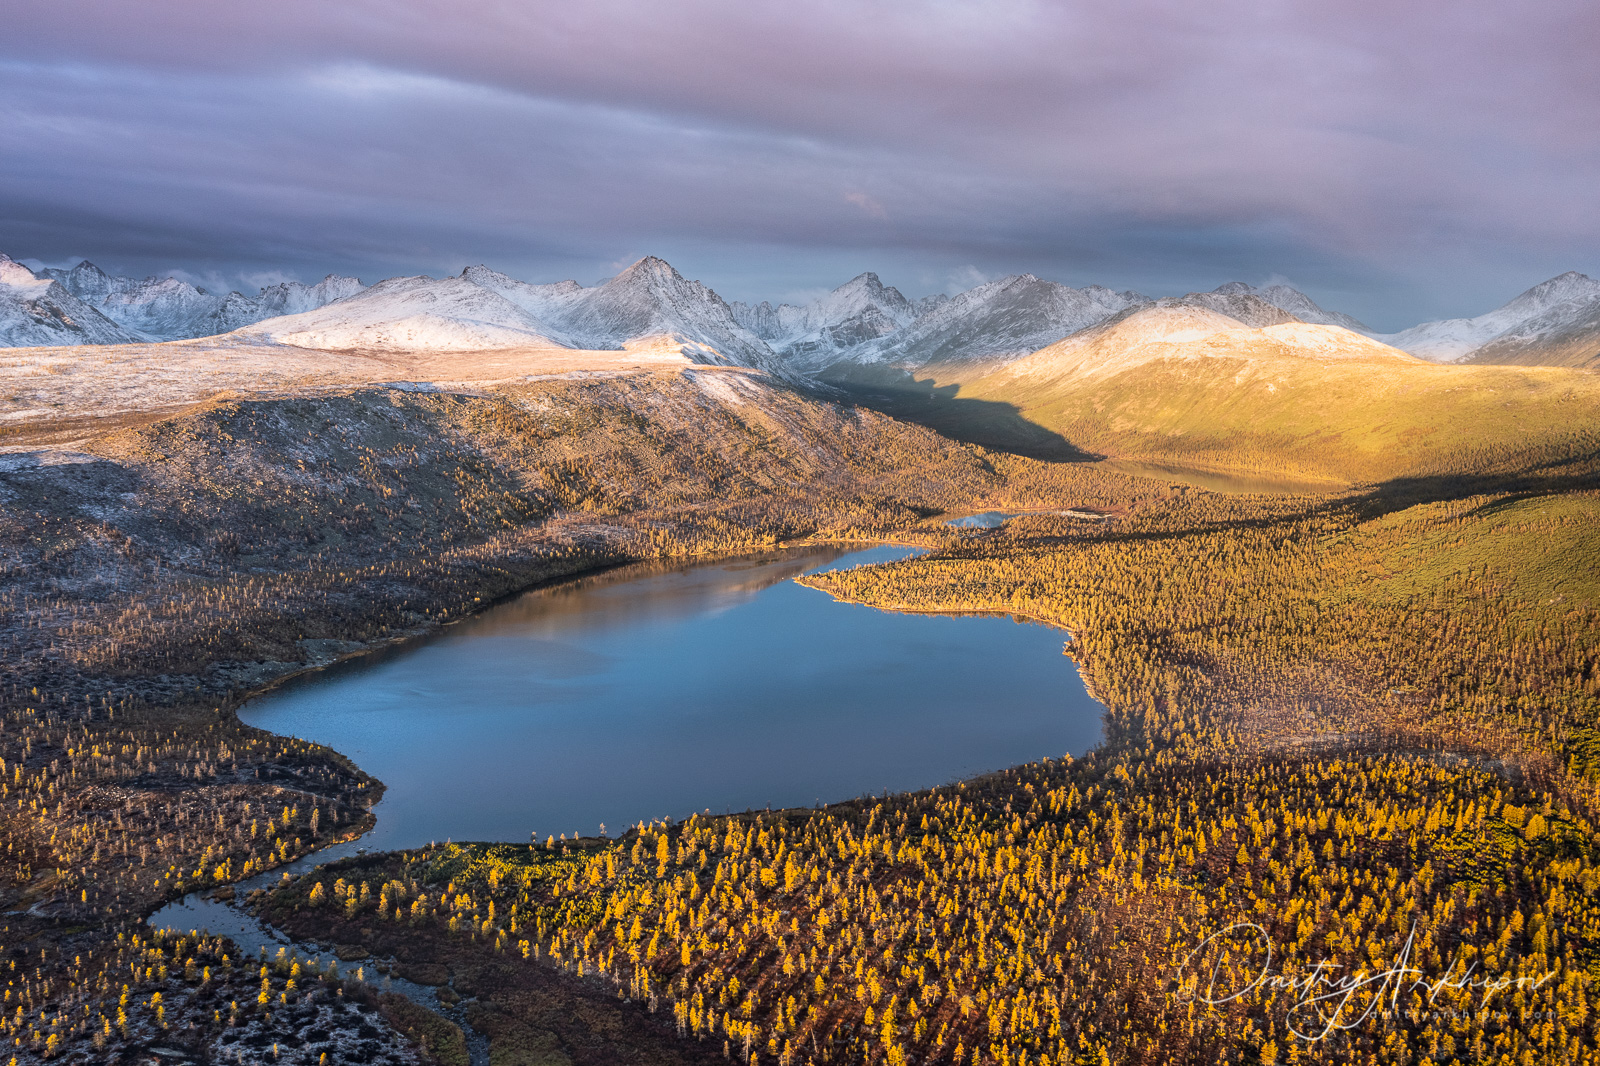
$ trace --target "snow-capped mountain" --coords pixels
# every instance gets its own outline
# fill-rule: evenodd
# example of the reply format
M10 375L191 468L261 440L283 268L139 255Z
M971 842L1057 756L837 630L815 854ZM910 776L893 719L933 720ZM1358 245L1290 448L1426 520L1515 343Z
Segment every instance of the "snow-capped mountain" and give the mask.
M331 274L312 287L294 280L263 288L254 298L235 292L216 294L173 277L138 279L108 275L86 259L69 270L46 269L41 273L63 285L73 295L92 306L137 339L159 341L218 335L267 318L312 310L361 291L360 280Z
M914 368L937 364L1003 360L1020 357L1135 305L1149 302L1148 298L1134 292L1118 292L1096 285L1075 289L1028 275L1011 276L988 282L936 304L901 329L843 352L837 361Z
M803 307L784 303L775 308L767 301L753 307L738 302L730 305L736 321L770 344L775 351L792 360L807 364L831 361L832 356L863 343L889 335L914 321L922 310L893 287L883 285L877 275L867 271Z
M476 285L494 292L543 320L553 320L561 315L584 290L583 286L571 280L547 284L532 284L515 279L482 265L467 267L462 276Z
M806 306L784 303L774 306L767 300L755 306L739 301L729 303L730 311L738 324L770 344L801 331Z
M655 337L683 345L686 355L699 362L739 365L764 369L788 376L792 372L764 341L739 324L728 305L716 293L699 282L686 279L661 258L645 257L603 283L565 296L554 322L581 346L589 348L617 348L629 342Z
M1540 363L1560 353L1579 352L1600 334L1592 323L1600 312L1600 282L1580 273L1570 271L1536 285L1495 310L1473 318L1430 321L1391 335L1375 335L1379 340L1431 361L1517 362ZM1591 355L1600 355L1599 344Z
M36 272L0 255L5 266L0 299L0 344L11 346L177 340L233 332L307 347L472 349L530 345L614 350L647 342L675 346L695 361L757 367L790 379L852 380L861 367L868 374L985 364L990 370L1136 308L1184 306L1209 309L1254 329L1299 323L1340 327L1432 361L1600 366L1600 282L1574 271L1549 279L1483 316L1424 323L1394 334L1379 334L1351 316L1323 308L1303 292L1283 283L1257 287L1241 282L1161 300L1095 285L1074 289L1024 274L986 283L952 297L940 294L913 300L867 271L808 304L727 303L702 283L686 279L663 260L648 256L601 284L531 284L479 265L451 278L394 278L366 291L358 279L330 274L315 286L289 281L262 288L255 296L210 292L175 277L111 277L90 262Z
M214 294L175 278L148 278L110 292L97 304L103 313L136 334L154 340L171 340L219 334L260 319L253 304L239 293Z
M650 256L600 285L586 288L572 281L541 285L525 283L484 266L469 267L459 276L439 279L423 276L388 279L360 293L312 311L265 320L236 331L242 338L311 348L461 351L500 348L533 347L615 350L636 344L664 344L678 348L693 362L760 368L791 379L795 374L762 340L738 325L724 301L701 283L685 279L664 261Z
M1374 331L1350 315L1324 309L1303 292L1284 284L1276 284L1258 288L1243 282L1230 282L1218 287L1212 292L1228 295L1234 294L1253 295L1303 322L1315 324L1334 325L1371 336Z
M263 317L302 313L316 309L361 292L364 287L358 278L329 274L312 287L293 280L279 283L262 289L254 301Z
M1525 320L1498 335L1491 341L1472 352L1466 361L1473 363L1565 366L1600 369L1600 299L1584 303L1562 303L1548 311Z
M88 344L117 344L137 339L75 295L54 278L38 277L25 266L0 253L0 347L70 346Z
M1269 302L1242 283L1230 283L1211 292L1193 292L1180 297L1163 298L1154 302L1159 307L1184 306L1207 308L1253 328L1259 328L1301 321L1298 317Z
M309 348L336 350L354 349L463 351L513 347L574 347L568 339L531 312L463 275L439 280L424 276L390 278L347 298L310 311L268 319L237 330L242 338Z
M461 277L496 294L547 324L550 336L564 339L570 346L587 349L611 349L657 337L683 346L691 359L773 369L780 368L769 346L738 323L728 305L713 291L697 281L687 280L662 259L647 256L598 286L585 287L571 280L548 284L527 284L484 266L469 267Z
M1385 363L1415 363L1408 354L1340 326L1306 323L1288 315L1287 320L1256 326L1188 297L1162 300L1130 309L1102 323L1069 336L1001 369L994 378L1019 381L1070 378L1105 378L1156 360L1188 360L1223 357L1251 360L1293 358L1323 362L1361 360ZM1256 300L1252 293L1232 293L1243 300ZM1241 309L1248 315L1257 311L1246 304Z

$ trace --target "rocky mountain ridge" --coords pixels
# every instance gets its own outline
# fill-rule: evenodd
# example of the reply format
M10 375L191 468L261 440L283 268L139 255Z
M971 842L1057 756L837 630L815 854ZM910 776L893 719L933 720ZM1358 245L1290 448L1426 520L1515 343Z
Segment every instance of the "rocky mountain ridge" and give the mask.
M117 344L135 340L134 336L75 295L56 279L38 277L24 265L0 253L0 347L35 347L39 346Z
M151 341L179 340L221 334L269 318L308 311L354 294L363 288L359 279L330 274L317 284L308 286L298 281L286 281L262 288L256 296L246 296L236 291L219 295L175 277L137 279L109 275L86 259L68 270L45 268L38 275L60 283L71 294L120 326L132 340Z
M45 268L36 273L10 259L0 303L0 345L19 346L121 343L183 339L233 332L314 347L434 347L441 351L526 345L613 350L651 338L681 345L697 361L757 367L786 375L841 380L860 368L889 367L907 370L975 363L1002 365L1140 306L1169 306L1174 301L1212 309L1255 329L1295 322L1338 327L1433 361L1600 366L1600 282L1574 271L1557 275L1478 317L1427 322L1393 334L1382 334L1348 314L1324 308L1292 285L1229 282L1212 290L1159 299L1096 285L1074 288L1023 273L989 281L951 297L941 293L913 300L867 271L809 303L728 303L703 283L687 280L661 258L646 257L599 285L524 282L480 264L453 278L392 278L366 290L358 279L331 274L313 286L292 280L263 288L256 296L213 293L176 277L114 278L86 260L69 269Z

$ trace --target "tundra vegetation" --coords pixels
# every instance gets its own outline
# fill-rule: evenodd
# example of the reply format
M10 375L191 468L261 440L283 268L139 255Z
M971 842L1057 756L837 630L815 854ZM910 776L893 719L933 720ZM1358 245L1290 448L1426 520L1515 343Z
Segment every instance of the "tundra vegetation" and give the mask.
M804 539L913 539L935 550L922 558L807 579L837 597L897 610L1008 612L1057 624L1108 717L1101 749L911 795L636 827L621 838L439 847L351 859L284 882L252 902L294 934L393 958L401 974L449 981L498 1062L990 1063L1577 1062L1600 1058L1591 984L1600 974L1600 848L1593 786L1600 768L1600 501L1579 448L1534 468L1455 469L1326 496L1226 496L1109 473L1092 463L1039 464L741 377L708 386L685 374L519 384L479 395L352 390L318 398L217 402L94 440L91 463L10 470L0 511L6 572L2 807L7 845L5 1033L18 1060L112 1061L154 1041L261 1062L276 1030L283 1061L314 1061L345 1037L306 1039L345 999L380 998L338 975L243 959L215 939L153 936L138 921L164 899L236 879L361 828L380 786L333 752L244 728L230 712L240 696L287 673L441 624L527 584L634 558L750 551ZM460 1036L391 1002L381 1035L415 1033L406 1053L452 1061ZM1029 514L990 532L943 528L951 511L1090 508L1105 519ZM1398 968L1403 977L1312 1003L1343 976ZM1252 984L1268 942L1279 981Z

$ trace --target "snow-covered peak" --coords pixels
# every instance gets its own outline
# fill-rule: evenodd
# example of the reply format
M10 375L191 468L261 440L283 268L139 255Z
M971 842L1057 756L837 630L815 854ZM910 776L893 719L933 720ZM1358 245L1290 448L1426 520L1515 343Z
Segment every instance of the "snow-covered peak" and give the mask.
M74 295L90 304L97 305L120 284L133 285L135 279L127 278L112 279L89 260L84 260L67 270L46 268L42 273L58 281Z
M784 303L775 308L766 301L755 307L739 304L729 306L737 322L766 341L789 361L798 365L822 365L832 361L840 352L888 335L911 323L919 314L918 308L894 287L884 285L875 273L865 272L803 307Z
M1377 339L1418 356L1438 362L1459 362L1507 333L1525 350L1536 346L1542 336L1563 332L1571 322L1591 316L1600 297L1600 281L1570 270L1528 289L1497 309L1476 317L1426 322L1392 335L1377 335Z
M1189 305L1208 308L1254 328L1259 328L1289 322L1300 321L1297 317L1271 304L1246 286L1235 288L1243 283L1232 283L1214 291L1190 293L1181 297L1164 298L1155 302L1159 306Z
M1572 302L1587 303L1600 299L1600 282L1576 271L1567 271L1528 289L1491 314L1514 318L1519 321L1548 312L1560 305Z
M789 372L763 340L737 323L729 306L714 292L699 282L686 279L663 260L652 256L643 258L605 283L571 294L553 317L556 324L582 348L617 348L626 343L654 337L682 344L686 354L695 361L741 365L769 370L787 376Z
M100 310L125 328L152 339L161 340L212 335L225 332L244 323L223 314L227 299L202 290L186 281L172 277L149 277L140 281L123 284L114 283L98 303ZM236 314L243 309L236 304L231 310ZM126 279L110 279L120 283Z
M729 303L730 312L739 325L765 341L772 342L789 335L793 331L786 327L783 315L786 311L791 316L790 321L798 321L803 309L794 305L782 304L775 308L768 300L754 306L737 300Z
M359 292L362 287L358 279L330 274L313 287L294 280L262 288L255 297L236 292L217 294L174 277L149 277L142 279L109 275L86 259L69 270L48 269L43 272L75 296L114 321L134 338L148 340L175 340L223 333L267 318L308 311Z
M1338 326L1357 332L1371 334L1370 328L1351 316L1323 308L1303 292L1288 285L1280 283L1259 288L1237 280L1217 287L1212 292L1228 296L1254 296L1304 322Z
M459 276L436 279L426 276L392 278L315 310L266 320L241 331L245 337L311 348L456 351L522 347L558 347L613 350L637 344L670 344L693 361L749 366L788 375L763 342L739 326L720 297L699 282L686 280L666 262L650 256L600 285L585 288L571 281L545 285L528 284L484 266L469 267Z
M606 343L596 346L613 347L636 337L665 333L682 326L680 319L688 319L698 324L715 324L723 312L736 331L744 332L732 318L731 312L716 294L698 282L686 280L664 260L651 256L639 260L623 271L600 284L573 295L566 309L566 324L577 333Z
M1369 334L1374 332L1361 321L1341 312L1327 310L1319 305L1303 292L1288 285L1275 284L1256 291L1261 298L1304 322L1313 324L1338 326L1355 332Z
M533 284L521 281L482 265L467 267L461 276L477 285L495 292L526 310L540 317L553 317L566 308L584 288L575 281L569 280L548 284Z
M672 270L669 263L663 259L652 255L647 255L637 260L625 267L618 273L601 279L591 286L583 286L587 288L597 288L626 275L647 276L652 273L665 273L659 269L663 267Z
M57 280L49 276L39 277L24 265L0 252L0 347L66 346L125 343L137 339L73 294Z
M908 368L920 368L931 364L1014 359L1099 322L1146 298L1134 293L1117 293L1098 285L1075 289L1025 274L996 279L940 302L898 331L845 353L852 362L880 362Z
M307 312L359 293L364 287L358 278L329 274L313 287L297 281L282 282L262 289L255 302L262 318Z
M239 331L243 336L264 341L317 349L412 350L459 351L515 347L570 347L565 338L534 315L495 292L460 276L436 280L425 275L387 279L357 294L307 312L264 320Z
M27 267L0 252L0 283L15 290L42 291L52 283L50 279L40 279Z
M1168 298L1128 309L1096 326L1064 339L1051 347L1063 350L1091 343L1099 343L1109 338L1122 345L1157 343L1174 343L1197 340L1223 331L1241 328L1241 320L1217 309L1181 298Z
M874 306L908 323L916 315L913 306L899 290L883 284L874 272L863 272L812 304L819 310L836 314L857 312L869 306Z

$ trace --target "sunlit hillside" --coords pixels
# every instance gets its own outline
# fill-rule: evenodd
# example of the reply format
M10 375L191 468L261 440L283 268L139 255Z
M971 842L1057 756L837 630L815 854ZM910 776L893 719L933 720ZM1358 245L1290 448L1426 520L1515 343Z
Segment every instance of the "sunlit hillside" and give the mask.
M1576 369L1433 365L1339 327L1293 323L1254 330L1200 308L1146 308L1058 342L1008 366L966 375L952 367L950 377L899 387L899 396L926 395L918 404L891 408L970 439L1009 443L1026 437L1025 424L1082 452L1205 468L1249 470L1360 483L1403 477L1557 468L1589 459L1600 444L1600 376Z

